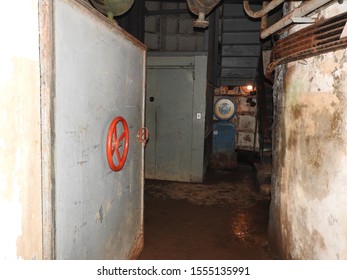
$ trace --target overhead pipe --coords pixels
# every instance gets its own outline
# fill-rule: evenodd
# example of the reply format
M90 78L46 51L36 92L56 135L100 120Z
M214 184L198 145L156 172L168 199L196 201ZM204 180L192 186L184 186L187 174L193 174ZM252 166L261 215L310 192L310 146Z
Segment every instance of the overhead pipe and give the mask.
M134 2L134 0L89 0L97 10L98 10L102 13L108 16L108 18L113 19L114 16L118 16L123 14L127 12L132 6Z
M213 8L221 1L219 0L186 0L189 10L196 15L198 15L198 19L194 22L194 27L201 28L207 28L209 24L209 23L205 18L206 15L210 13Z
M310 1L306 1L296 8L290 12L280 20L268 28L262 31L260 35L261 39L264 39L274 33L286 27L292 23L293 23L293 18L299 17L303 17L324 5L334 0L308 0Z
M340 38L347 21L347 11L325 20L320 21L291 34L284 38L278 40L272 50L272 61L268 66L266 72L266 77L270 80L273 71L277 65L300 60L315 56L332 51L342 49L347 47L347 38Z
M271 11L277 7L281 4L287 0L273 0L260 10L255 12L253 11L252 10L249 3L249 0L244 0L243 2L243 6L245 11L247 15L253 18L260 18L266 15Z
M268 16L266 13L265 15L261 17L260 31L262 31L266 29L267 27L268 20ZM264 9L269 3L270 2L264 1L262 5Z

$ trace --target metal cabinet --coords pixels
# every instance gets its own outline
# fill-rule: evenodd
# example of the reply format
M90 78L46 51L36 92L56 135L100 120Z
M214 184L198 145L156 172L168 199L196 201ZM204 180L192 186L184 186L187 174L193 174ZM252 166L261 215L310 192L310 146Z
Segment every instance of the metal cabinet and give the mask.
M207 56L172 56L166 57L160 56L149 56L147 62L146 114L146 126L149 130L149 140L145 152L145 177L151 179L169 180L191 182L202 182L205 174L207 163L204 157L205 148L206 86Z
M138 131L144 126L144 103L146 50L144 46L102 15L83 2L70 0L55 0L54 22L55 26L55 61L56 69L55 82L56 86L54 123L52 129L55 133L55 156L54 169L55 179L55 250L57 259L127 259L135 257L143 245L143 188L144 150L143 145L137 138ZM110 123L116 116L121 116L127 121L129 129L129 150L123 169L114 173L109 167L106 155L106 140Z

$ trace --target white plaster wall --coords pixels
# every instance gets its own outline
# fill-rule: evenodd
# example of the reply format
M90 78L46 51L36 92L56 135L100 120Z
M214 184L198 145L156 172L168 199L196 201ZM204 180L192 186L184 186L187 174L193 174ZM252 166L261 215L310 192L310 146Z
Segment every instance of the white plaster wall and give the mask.
M0 219L1 223L0 240L0 259L40 259L42 255L41 243L41 201L40 168L41 164L40 143L40 90L38 12L38 0L20 0L16 1L7 1L2 3L0 11L0 32L1 36L0 53L0 194Z
M347 116L346 112L347 104L347 82L346 78L347 68L347 50L345 49L301 61L287 64L284 79L284 92L277 92L285 95L283 104L276 104L284 107L276 117L281 125L277 128L279 136L275 145L275 172L273 176L274 184L272 191L273 199L271 208L272 216L270 223L270 239L273 247L282 247L276 250L285 258L302 259L347 259L347 133ZM341 5L335 4L322 12L320 16L328 17L347 11L347 3Z

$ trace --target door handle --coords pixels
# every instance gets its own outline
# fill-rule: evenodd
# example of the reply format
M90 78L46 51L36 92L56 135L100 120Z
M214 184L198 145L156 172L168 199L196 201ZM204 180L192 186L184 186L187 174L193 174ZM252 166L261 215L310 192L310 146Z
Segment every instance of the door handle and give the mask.
M149 136L149 132L148 128L144 127L140 128L138 132L137 137L141 143L143 143L145 145L147 144Z

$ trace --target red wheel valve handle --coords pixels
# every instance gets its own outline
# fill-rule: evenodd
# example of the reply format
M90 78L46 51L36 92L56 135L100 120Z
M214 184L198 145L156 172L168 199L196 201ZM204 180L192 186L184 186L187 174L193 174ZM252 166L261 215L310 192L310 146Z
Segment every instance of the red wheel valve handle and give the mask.
M106 147L106 151L108 163L112 171L120 171L123 167L125 163L127 156L129 148L129 129L126 121L122 116L118 116L111 122L107 138ZM122 125L121 135L118 137L117 129ZM114 161L114 153L116 153L116 157L117 161ZM123 149L120 148L123 147Z

